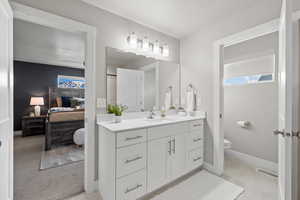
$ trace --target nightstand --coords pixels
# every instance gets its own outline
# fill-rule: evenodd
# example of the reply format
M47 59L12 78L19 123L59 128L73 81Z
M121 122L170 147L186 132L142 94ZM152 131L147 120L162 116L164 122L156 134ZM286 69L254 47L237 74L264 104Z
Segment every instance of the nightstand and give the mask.
M46 121L47 117L46 115L42 115L37 117L36 116L30 117L32 116L24 116L22 119L22 131L23 137L28 136L36 135L45 134L46 126Z

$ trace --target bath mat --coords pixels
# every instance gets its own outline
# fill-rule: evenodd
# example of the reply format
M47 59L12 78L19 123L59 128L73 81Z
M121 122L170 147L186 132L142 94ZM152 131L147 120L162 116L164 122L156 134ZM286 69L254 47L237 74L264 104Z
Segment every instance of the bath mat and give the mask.
M224 179L210 173L204 170L203 170L198 173L194 175L175 186L168 189L162 193L155 196L150 200L235 200L244 192L243 188L232 183Z

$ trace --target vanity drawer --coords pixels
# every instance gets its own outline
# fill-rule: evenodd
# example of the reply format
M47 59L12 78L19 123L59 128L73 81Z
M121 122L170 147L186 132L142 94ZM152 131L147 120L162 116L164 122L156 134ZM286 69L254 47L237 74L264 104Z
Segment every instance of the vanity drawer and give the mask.
M117 135L117 147L121 147L136 144L146 141L147 131L146 129L139 129L137 130L136 130L120 132Z
M187 133L189 129L189 124L188 122L184 122L184 123L171 124L167 125L150 128L148 130L148 139L150 140L159 139L157 138L162 138L174 135L181 133Z
M146 143L140 143L142 144L138 144L118 149L117 150L117 162L116 160L117 168L117 177L121 177L129 174L142 169L146 168Z
M189 170L192 170L196 168L201 166L203 163L203 148L199 148L189 152L188 159L188 166Z
M118 179L117 178L116 189L116 200L135 200L140 197L144 195L146 192L146 173L145 169L125 177Z
M194 120L196 121L191 121L190 124L190 131L199 130L203 129L201 130L203 130L204 124L203 120Z
M199 130L191 132L188 135L187 146L189 150L190 148L190 150L198 148L203 147L203 132Z

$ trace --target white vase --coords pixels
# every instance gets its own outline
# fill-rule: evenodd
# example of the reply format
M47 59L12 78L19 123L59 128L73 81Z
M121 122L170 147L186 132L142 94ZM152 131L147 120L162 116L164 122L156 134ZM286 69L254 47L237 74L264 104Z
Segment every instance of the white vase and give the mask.
M114 120L115 118L115 123L120 123L122 120L122 116L115 116Z

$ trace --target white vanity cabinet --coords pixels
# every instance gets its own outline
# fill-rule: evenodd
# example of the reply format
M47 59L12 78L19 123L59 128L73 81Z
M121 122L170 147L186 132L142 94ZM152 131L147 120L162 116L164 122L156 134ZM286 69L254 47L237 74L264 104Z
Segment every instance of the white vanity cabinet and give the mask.
M174 123L156 125L152 123L148 126L139 127L128 130L128 128L124 131L120 128L122 123L118 129L114 127L99 124L99 188L104 200L134 200L161 187L166 184L178 178L194 169L199 168L203 163L203 126L204 124L202 119L184 120Z
M151 128L148 129L148 139L149 137L148 146L148 192L152 191L173 180L184 174L186 169L186 138L189 131L189 122L185 123L181 123Z

